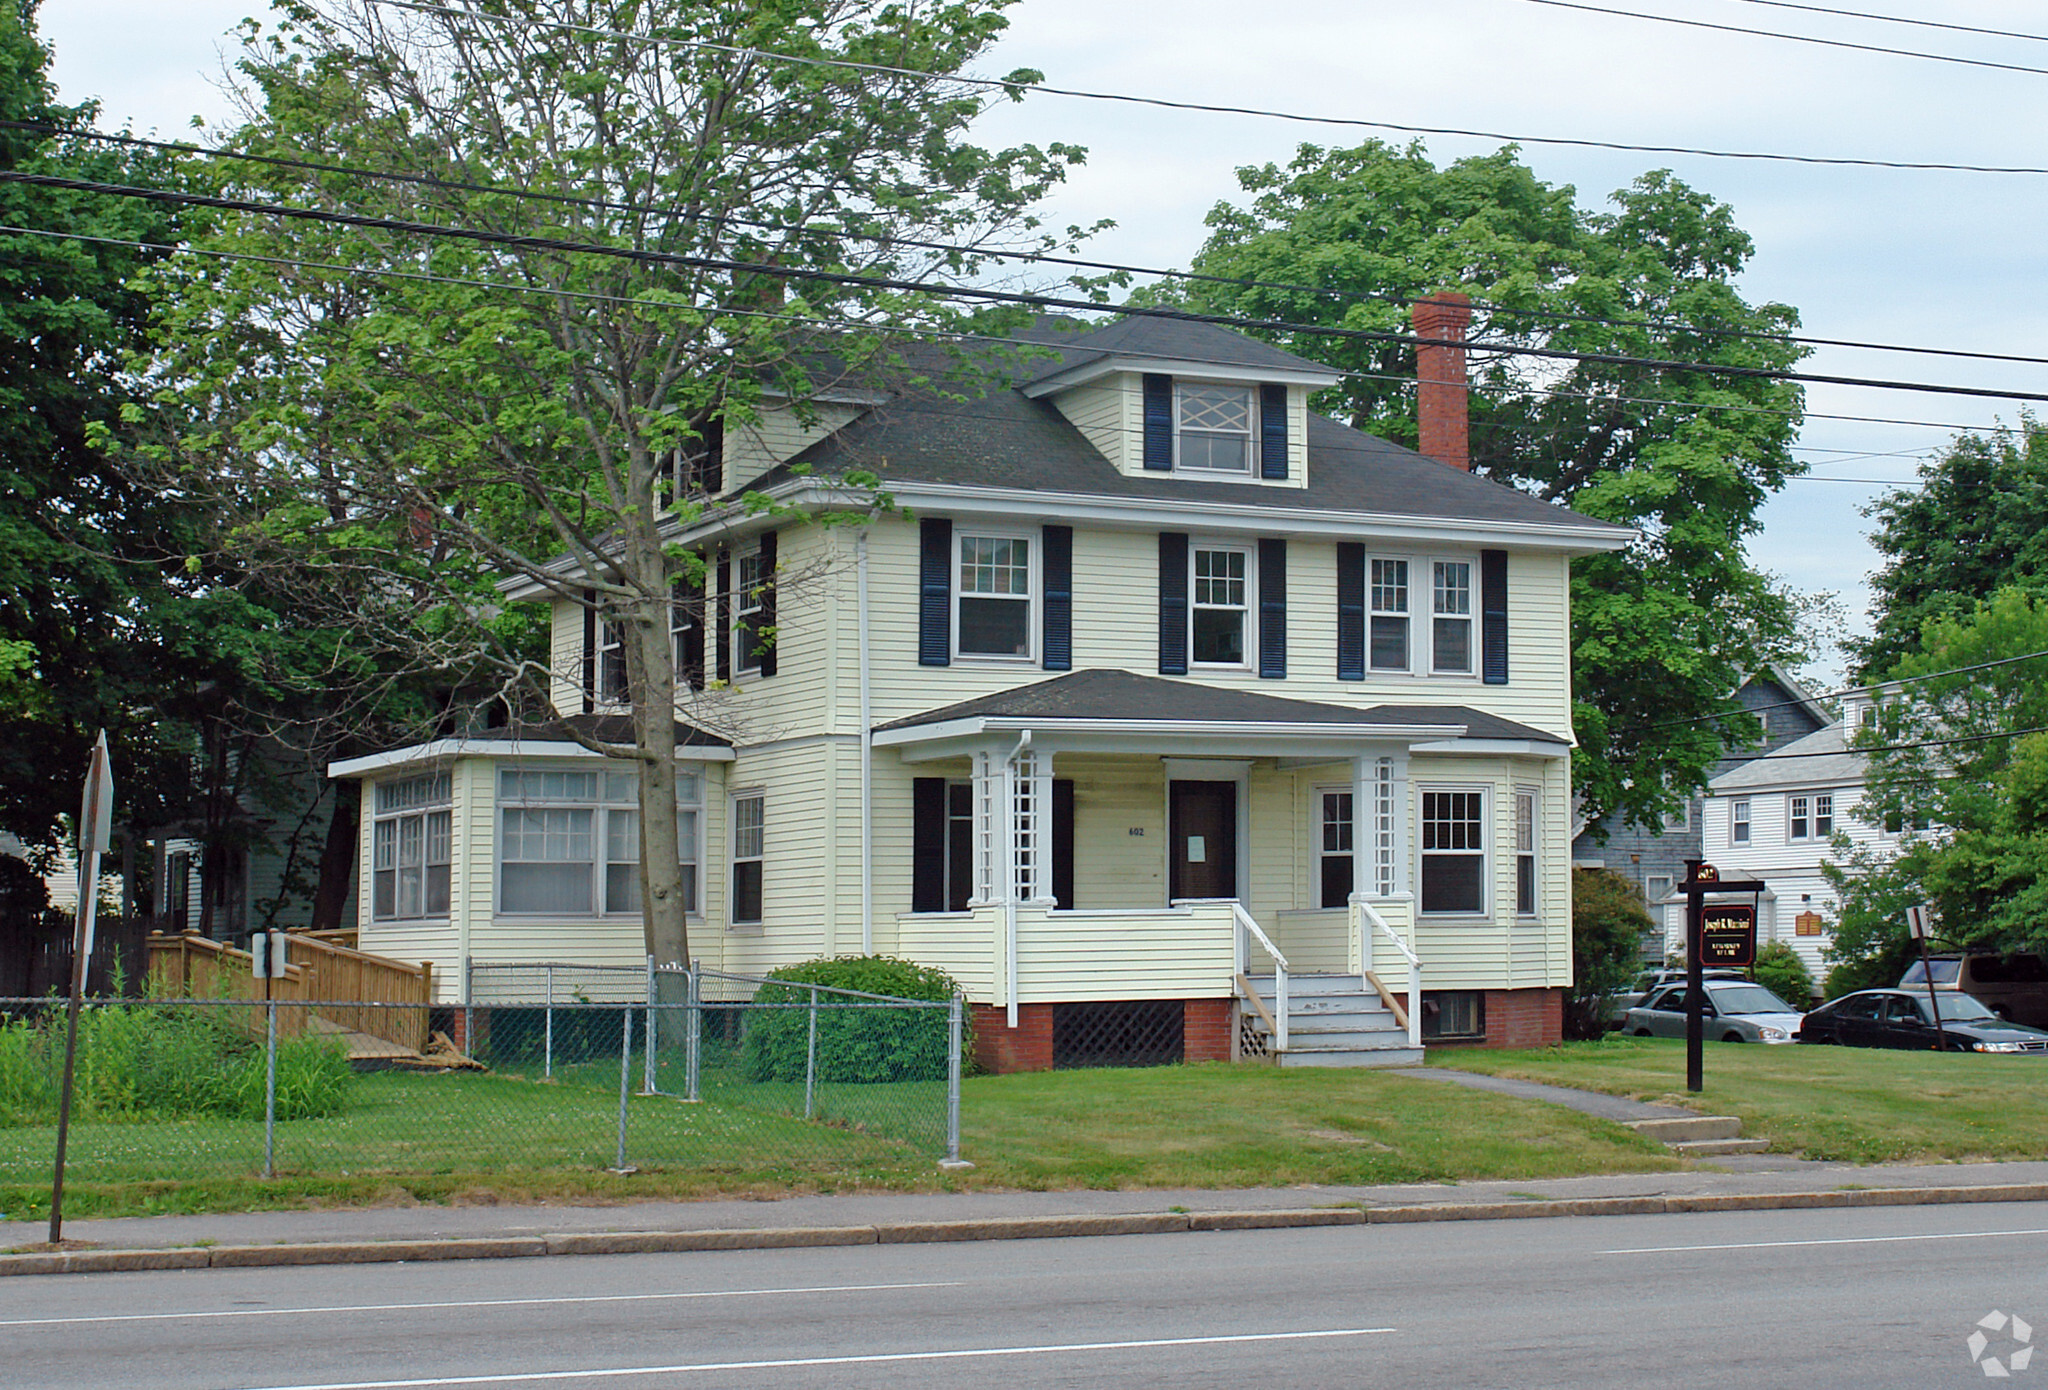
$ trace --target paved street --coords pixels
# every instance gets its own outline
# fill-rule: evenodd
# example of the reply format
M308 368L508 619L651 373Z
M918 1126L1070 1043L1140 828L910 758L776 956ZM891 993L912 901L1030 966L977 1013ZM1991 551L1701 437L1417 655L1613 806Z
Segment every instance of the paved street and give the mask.
M9 1387L218 1387L575 1386L947 1386L996 1375L1010 1385L1541 1386L1893 1387L1983 1384L1965 1341L1992 1309L2048 1326L2048 1203L1323 1228L1172 1236L34 1278L6 1281L0 1316ZM1985 1349L2001 1357L2015 1350L2010 1327Z

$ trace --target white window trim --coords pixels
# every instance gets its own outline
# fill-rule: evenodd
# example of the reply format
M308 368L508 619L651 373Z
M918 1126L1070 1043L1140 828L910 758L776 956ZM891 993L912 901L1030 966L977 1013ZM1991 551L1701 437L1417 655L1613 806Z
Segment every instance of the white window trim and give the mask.
M765 924L766 910L766 788L758 786L733 790L728 797L728 871L727 875L728 923L731 927L757 928ZM738 916L737 870L740 864L752 863L760 865L760 916L744 919ZM756 853L744 854L740 853L740 828L739 805L747 800L760 803L760 844Z
M1730 802L1730 844L1752 844L1754 837L1751 799L1742 798Z
M1541 846L1542 842L1542 807L1540 790L1535 786L1519 785L1513 789L1515 814L1514 831L1514 853L1516 880L1516 916L1523 920L1533 920L1542 916L1543 890ZM1521 864L1525 858L1530 866L1530 905L1525 909L1521 906L1520 889ZM1522 842L1524 826L1522 813L1525 801L1528 808L1528 846L1524 848Z
M1043 537L1025 530L961 529L954 532L950 557L950 646L953 660L958 663L1010 666L1034 666L1040 661L1041 599L1043 576ZM1026 545L1027 567L1027 592L1023 599L1026 610L1026 652L1020 655L963 652L960 640L960 619L962 598L983 596L966 594L961 578L963 542L970 539L1020 542ZM1000 599L1006 596L988 595Z
M595 620L596 646L593 666L594 698L601 703L622 705L630 703L630 682L620 622L599 615ZM617 671L616 689L610 675L615 660Z
M446 768L421 774L410 774L374 781L370 790L371 822L370 921L381 923L447 920L453 910L454 844L452 773ZM432 913L425 910L428 836L427 820L436 813L449 817L449 908ZM420 825L421 865L421 912L403 912L398 901L398 871L395 850L404 833L399 823L416 819ZM393 825L394 852L393 875L393 911L387 914L377 912L377 876L377 839L381 825ZM385 811L376 808L385 789L420 782L429 783L428 799ZM197 855L190 857L196 867Z
M1830 840L1834 831L1835 815L1833 807L1834 796L1832 791L1788 793L1786 801L1787 842L1803 844ZM1805 830L1795 832L1795 827L1802 819L1805 823ZM1803 813L1795 811L1795 804L1804 802L1805 808ZM1827 829L1823 830L1820 823L1824 818L1827 822ZM1824 813L1821 808L1824 802L1827 808Z
M1261 404L1262 393L1258 384L1233 380L1209 380L1176 376L1173 381L1172 415L1173 433L1173 470L1176 474L1193 478L1218 479L1255 479L1260 475L1259 453L1262 436ZM1197 390L1226 388L1244 390L1249 398L1248 424L1244 468L1232 469L1188 467L1183 463L1181 398L1183 390L1191 387Z
M1414 581L1416 562L1412 557L1397 555L1367 555L1365 563L1364 583L1367 602L1366 655L1368 674L1407 675L1415 672L1414 647L1416 625ZM1374 665L1373 623L1378 618L1398 618L1405 624L1401 663L1397 666ZM1401 585L1404 607L1400 609L1383 609L1375 606L1373 574L1375 564L1399 564L1405 568Z
M619 770L580 764L536 763L500 761L491 766L491 834L493 857L494 916L522 921L569 920L616 920L641 916L641 908L610 911L605 903L610 814L617 811L639 814L637 793L629 800L611 800L606 797L604 777ZM590 863L590 911L569 913L512 911L504 907L504 810L509 809L583 809L592 811L592 855ZM508 770L523 772L591 772L597 779L597 799L537 797L508 802L502 793L501 773ZM688 773L698 778L697 800L687 800L678 792L678 817L691 810L697 813L695 859L679 859L679 864L696 867L693 901L685 903L686 919L700 916L704 893L703 870L706 824L703 788L705 772L703 766L678 764L678 776Z
M1417 783L1414 863L1417 916L1434 920L1478 921L1488 919L1492 913L1494 896L1495 826L1493 820L1494 787L1487 783L1431 783ZM1428 794L1476 794L1481 798L1478 819L1481 844L1478 850L1447 850L1431 851L1426 849L1426 824L1423 810ZM1473 910L1428 910L1423 907L1424 879L1423 864L1432 855L1444 857L1477 857L1480 862L1480 904Z
M748 561L759 563L761 548L757 541L748 547L737 551L732 556L730 572L734 589L730 597L730 616L731 668L734 682L761 678L762 653L757 649L758 644L747 640L745 633L745 617L761 612L760 590L774 581L772 571L749 586L743 575Z
M1187 655L1190 670L1220 671L1244 671L1253 669L1257 659L1258 643L1257 617L1259 609L1257 549L1252 543L1237 540L1191 537L1188 550L1187 589ZM1241 636L1242 659L1235 662L1205 662L1196 660L1195 617L1198 608L1229 611L1225 605L1198 605L1196 598L1196 555L1204 551L1237 553L1245 558L1243 621Z
M1311 888L1318 910L1337 910L1322 902L1322 886L1323 864L1326 859L1337 858L1349 861L1353 865L1351 896L1359 895L1357 843L1360 827L1357 788L1354 784L1318 785L1310 799L1310 843L1313 855ZM1339 850L1328 849L1324 843L1324 830L1331 822L1324 817L1325 798L1338 794L1351 798L1351 815L1348 823L1350 846Z
M1440 551L1423 552L1373 551L1366 555L1362 578L1366 613L1365 654L1367 678L1406 678L1456 682L1479 682L1481 673L1480 568L1478 552ZM1445 615L1468 623L1470 635L1468 643L1469 666L1464 669L1441 669L1436 666L1435 620L1435 566L1441 562L1468 566L1470 609L1467 614ZM1373 607L1372 565L1375 560L1407 564L1407 610L1403 615ZM1372 621L1374 617L1405 617L1407 624L1406 665L1399 667L1373 665Z

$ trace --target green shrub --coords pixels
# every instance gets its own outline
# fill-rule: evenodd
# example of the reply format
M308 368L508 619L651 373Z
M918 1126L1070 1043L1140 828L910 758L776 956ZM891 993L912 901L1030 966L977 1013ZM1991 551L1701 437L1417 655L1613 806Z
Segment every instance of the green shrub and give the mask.
M820 992L817 1016L816 1080L864 1084L944 1078L947 1074L948 1012L939 1008L833 1007L863 1002ZM812 991L797 986L811 984L903 999L947 1001L960 992L958 984L942 971L895 958L846 956L812 961L776 970L757 994L755 1003L809 1003ZM748 1010L743 1056L746 1074L753 1081L803 1082L806 1074L811 1011L806 1008ZM963 1017L962 1060L971 1055L971 1028Z
M1565 1004L1564 1031L1567 1038L1588 1039L1601 1037L1606 1031L1607 996L1624 990L1638 968L1642 938L1654 925L1633 882L1610 870L1574 869L1572 877L1573 901L1573 984Z
M1752 972L1755 980L1801 1011L1811 1008L1816 992L1811 974L1798 954L1784 941L1765 942L1759 949Z

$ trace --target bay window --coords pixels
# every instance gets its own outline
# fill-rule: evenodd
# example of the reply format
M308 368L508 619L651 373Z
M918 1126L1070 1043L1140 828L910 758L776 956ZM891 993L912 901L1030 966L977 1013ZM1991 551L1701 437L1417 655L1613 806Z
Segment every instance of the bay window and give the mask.
M588 917L641 912L638 774L590 769L505 768L498 770L500 914ZM703 784L699 773L685 772L677 776L679 863L682 873L685 912L697 910Z
M372 834L372 917L377 920L400 920L447 916L450 906L452 831L450 774L445 771L378 783L375 789Z

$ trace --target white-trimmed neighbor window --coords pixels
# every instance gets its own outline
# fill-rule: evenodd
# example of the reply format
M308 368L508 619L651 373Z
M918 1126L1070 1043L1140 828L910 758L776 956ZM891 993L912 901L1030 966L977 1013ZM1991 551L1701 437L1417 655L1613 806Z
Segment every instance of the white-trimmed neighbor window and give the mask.
M1434 560L1432 564L1432 628L1431 671L1444 674L1470 674L1473 670L1473 651L1472 562L1465 560Z
M1251 386L1207 383L1181 382L1176 384L1177 467L1181 470L1210 473L1250 473L1253 442L1256 428L1256 397Z
M377 920L398 920L445 916L449 913L452 835L450 773L443 771L378 783L375 788L372 835L372 917Z
M1191 547L1190 659L1196 665L1242 666L1246 662L1251 605L1249 551L1242 547L1198 545Z
M769 635L765 632L765 608L768 586L773 577L758 546L738 555L735 566L736 589L733 599L733 667L738 674L758 674L762 668L763 644Z
M1355 834L1354 791L1348 788L1320 788L1317 795L1318 823L1316 828L1319 906L1326 909L1348 907L1355 879L1354 838Z
M957 537L959 567L955 601L955 653L964 657L1031 658L1034 626L1030 539L1021 536L962 534Z
M760 924L763 919L765 840L765 792L749 791L734 795L732 799L732 894L730 921L735 924Z
M638 913L641 909L637 775L594 769L500 768L498 774L499 834L499 913L504 915L593 916ZM702 798L702 777L694 772L677 775L679 855L687 911L696 911Z
M1796 794L1788 798L1788 838L1797 841L1829 838L1833 832L1832 793Z
M1521 916L1533 916L1538 912L1537 809L1538 793L1532 788L1517 788L1515 792L1515 839L1516 913Z
M1404 671L1410 669L1410 562L1405 559L1375 557L1368 560L1368 589L1370 616L1369 664L1372 670Z
M1425 788L1421 794L1421 839L1420 912L1474 917L1486 911L1487 854L1486 849L1486 791L1480 787Z
M1732 844L1748 844L1751 840L1751 804L1748 799L1731 802L1730 840Z
M1674 889L1674 877L1665 873L1664 875L1646 875L1644 881L1644 897L1647 905L1655 907L1669 898Z
M596 676L597 680L596 698L603 702L623 704L629 701L629 686L621 625L612 620L601 618L597 624Z

